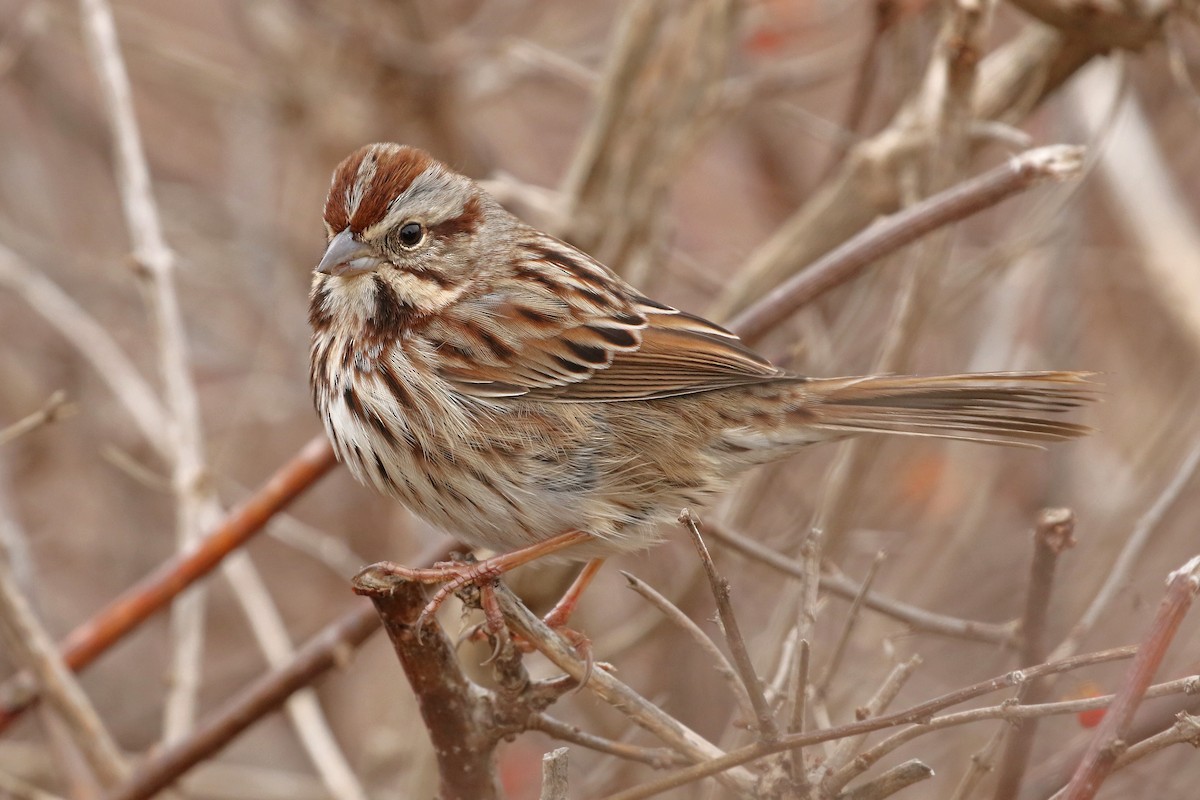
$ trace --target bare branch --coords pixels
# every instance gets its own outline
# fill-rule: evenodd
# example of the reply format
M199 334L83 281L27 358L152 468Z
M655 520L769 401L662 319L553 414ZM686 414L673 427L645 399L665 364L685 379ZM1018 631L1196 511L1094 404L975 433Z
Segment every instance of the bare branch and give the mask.
M1039 516L1034 532L1034 551L1021 628L1020 667L1042 662L1046 657L1045 632L1048 611L1058 557L1064 550L1074 545L1074 513L1069 509L1044 509ZM1015 797L1021 785L1037 731L1037 719L1017 722L1010 730L1002 758L994 799L999 800ZM1017 695L1018 702L1033 704L1042 702L1048 695L1049 687L1044 684L1028 683L1022 686Z
M689 532L711 586L717 604L718 616L741 681L754 709L758 735L763 740L772 741L779 737L779 730L764 693L763 684L754 667L740 630L730 599L730 588L728 580L719 575L701 535L697 520L690 510L684 509L679 517L679 521Z
M1110 708L1095 733L1091 744L1071 781L1062 793L1064 800L1090 800L1110 773L1117 759L1125 748L1134 715L1186 613L1200 589L1200 556L1196 556L1169 575L1167 590L1147 635L1139 649Z
M541 800L568 800L569 794L568 769L568 748L562 747L544 755L542 761L542 788L539 796Z
M189 769L222 749L235 737L278 707L293 693L311 684L320 676L331 669L345 666L354 650L380 627L378 614L371 605L364 603L322 630L298 650L296 658L283 669L273 670L247 687L178 742L155 751L137 767L131 779L108 796L108 800L145 800L175 782Z
M184 589L213 570L228 554L243 544L259 531L273 515L305 491L336 464L335 456L323 434L313 439L282 467L252 496L237 506L191 551L169 560L141 581L131 587L94 616L74 629L59 645L63 660L71 670L80 671L128 633L165 606ZM19 676L0 687L0 732L13 722L34 700L36 695L20 687L25 682Z
M123 756L88 698L55 649L53 640L37 618L29 601L18 588L6 548L0 546L0 635L6 641L9 651L35 676L43 694L66 725L73 741L82 751L95 775L104 786L111 787L123 779L128 769Z
M1055 145L1027 151L996 168L929 197L880 221L811 264L802 271L777 286L729 322L728 327L749 344L754 344L796 310L823 293L851 279L872 263L933 231L992 206L1013 195L1030 189L1048 180L1063 180L1078 175L1083 162L1083 151L1075 146Z

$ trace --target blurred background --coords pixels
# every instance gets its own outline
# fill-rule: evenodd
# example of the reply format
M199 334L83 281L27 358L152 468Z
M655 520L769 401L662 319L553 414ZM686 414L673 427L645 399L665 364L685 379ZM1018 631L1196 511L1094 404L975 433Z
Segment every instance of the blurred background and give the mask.
M1134 527L1200 440L1195 411L1200 344L1200 154L1199 35L1194 4L1097 3L1086 23L1070 16L1074 3L772 0L608 3L550 0L114 0L115 16L183 310L211 480L223 504L234 505L320 430L307 389L307 284L323 249L322 203L333 166L369 141L409 142L480 180L517 214L587 249L662 301L724 320L875 218L995 165L1028 146L1066 142L1089 147L1082 179L1038 188L895 255L797 313L757 347L797 372L817 375L1019 369L1085 369L1101 372L1102 401L1080 415L1096 434L1043 452L905 440L822 447L754 475L708 516L790 556L817 515L826 529L828 563L860 579L880 550L879 592L946 615L1001 624L1020 616L1036 514L1047 505L1074 509L1079 544L1063 557L1048 617L1050 645L1067 633L1105 578ZM0 272L0 429L36 411L61 389L72 413L0 446L0 525L49 630L60 636L175 551L175 512L169 470L98 374L100 366L59 333L51 309L25 292L38 275L55 283L159 386L154 328L129 254L106 115L74 2L0 0L0 242L20 268ZM635 571L715 635L712 600L683 531L668 531L667 545L604 569L574 620L629 684L717 743L745 742L724 686L696 647L626 588L618 569ZM347 579L365 562L414 558L437 532L336 469L247 548L297 643L353 606ZM431 797L436 777L407 685L386 642L379 636L316 688L344 755L370 797ZM850 721L897 659L920 653L924 661L897 701L898 708L1015 667L1011 649L913 632L890 618L864 612L825 699L833 722ZM158 742L171 681L171 629L160 615L87 670L82 682L123 748L138 752ZM272 714L191 777L193 797L328 797L285 718ZM1169 571L1197 552L1200 499L1191 487L1166 512L1122 590L1081 645L1086 651L1135 642L1144 634ZM208 580L198 706L202 716L266 669L228 582ZM713 543L761 672L770 678L795 613L796 583ZM0 739L0 769L67 795L71 760L32 714ZM947 796L1001 723L984 723L917 740L896 757L921 757L938 775L909 796ZM1193 749L1174 748L1112 778L1106 796L1192 797L1198 772ZM598 796L652 777L653 771L573 747L572 784L579 796ZM501 769L512 798L536 797L545 736L532 732L501 748ZM582 693L561 701L554 712L589 731L649 743L612 710ZM1042 724L1030 769L1085 733L1068 715ZM834 597L821 605L813 663L828 659L848 606ZM540 568L513 579L533 604L548 604L571 576ZM1195 672L1200 652L1193 615L1159 679ZM1057 700L1094 685L1111 691L1124 667L1116 663L1061 680ZM463 648L464 661L478 663L487 652Z

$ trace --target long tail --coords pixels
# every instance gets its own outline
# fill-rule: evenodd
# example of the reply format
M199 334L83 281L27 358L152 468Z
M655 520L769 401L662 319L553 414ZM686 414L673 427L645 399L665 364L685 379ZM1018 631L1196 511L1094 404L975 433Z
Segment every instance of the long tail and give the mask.
M1036 448L1046 443L1082 436L1090 432L1088 427L1053 417L1095 399L1096 384L1088 380L1093 373L1051 371L1043 372L978 373L926 377L901 376L813 379L802 384L807 409L814 415L812 426L835 434L874 432L974 441Z

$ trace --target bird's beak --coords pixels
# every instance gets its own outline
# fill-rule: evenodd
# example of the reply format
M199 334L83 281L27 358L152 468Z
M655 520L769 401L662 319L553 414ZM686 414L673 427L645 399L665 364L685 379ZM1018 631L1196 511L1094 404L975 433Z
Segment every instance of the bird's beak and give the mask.
M336 235L329 243L323 257L315 270L321 273L341 277L350 277L375 270L383 262L370 247L354 239L349 229L345 229Z

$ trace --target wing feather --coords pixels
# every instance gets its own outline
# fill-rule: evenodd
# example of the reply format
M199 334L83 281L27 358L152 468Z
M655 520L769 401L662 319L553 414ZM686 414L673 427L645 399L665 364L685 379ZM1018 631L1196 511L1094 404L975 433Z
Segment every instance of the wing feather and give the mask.
M439 350L443 377L463 394L484 398L527 397L556 402L628 401L680 395L780 379L785 374L742 344L734 334L711 322L644 297L593 259L557 240L546 237L527 247L527 258L512 276L499 281L482 296L466 299L430 323L423 333Z

